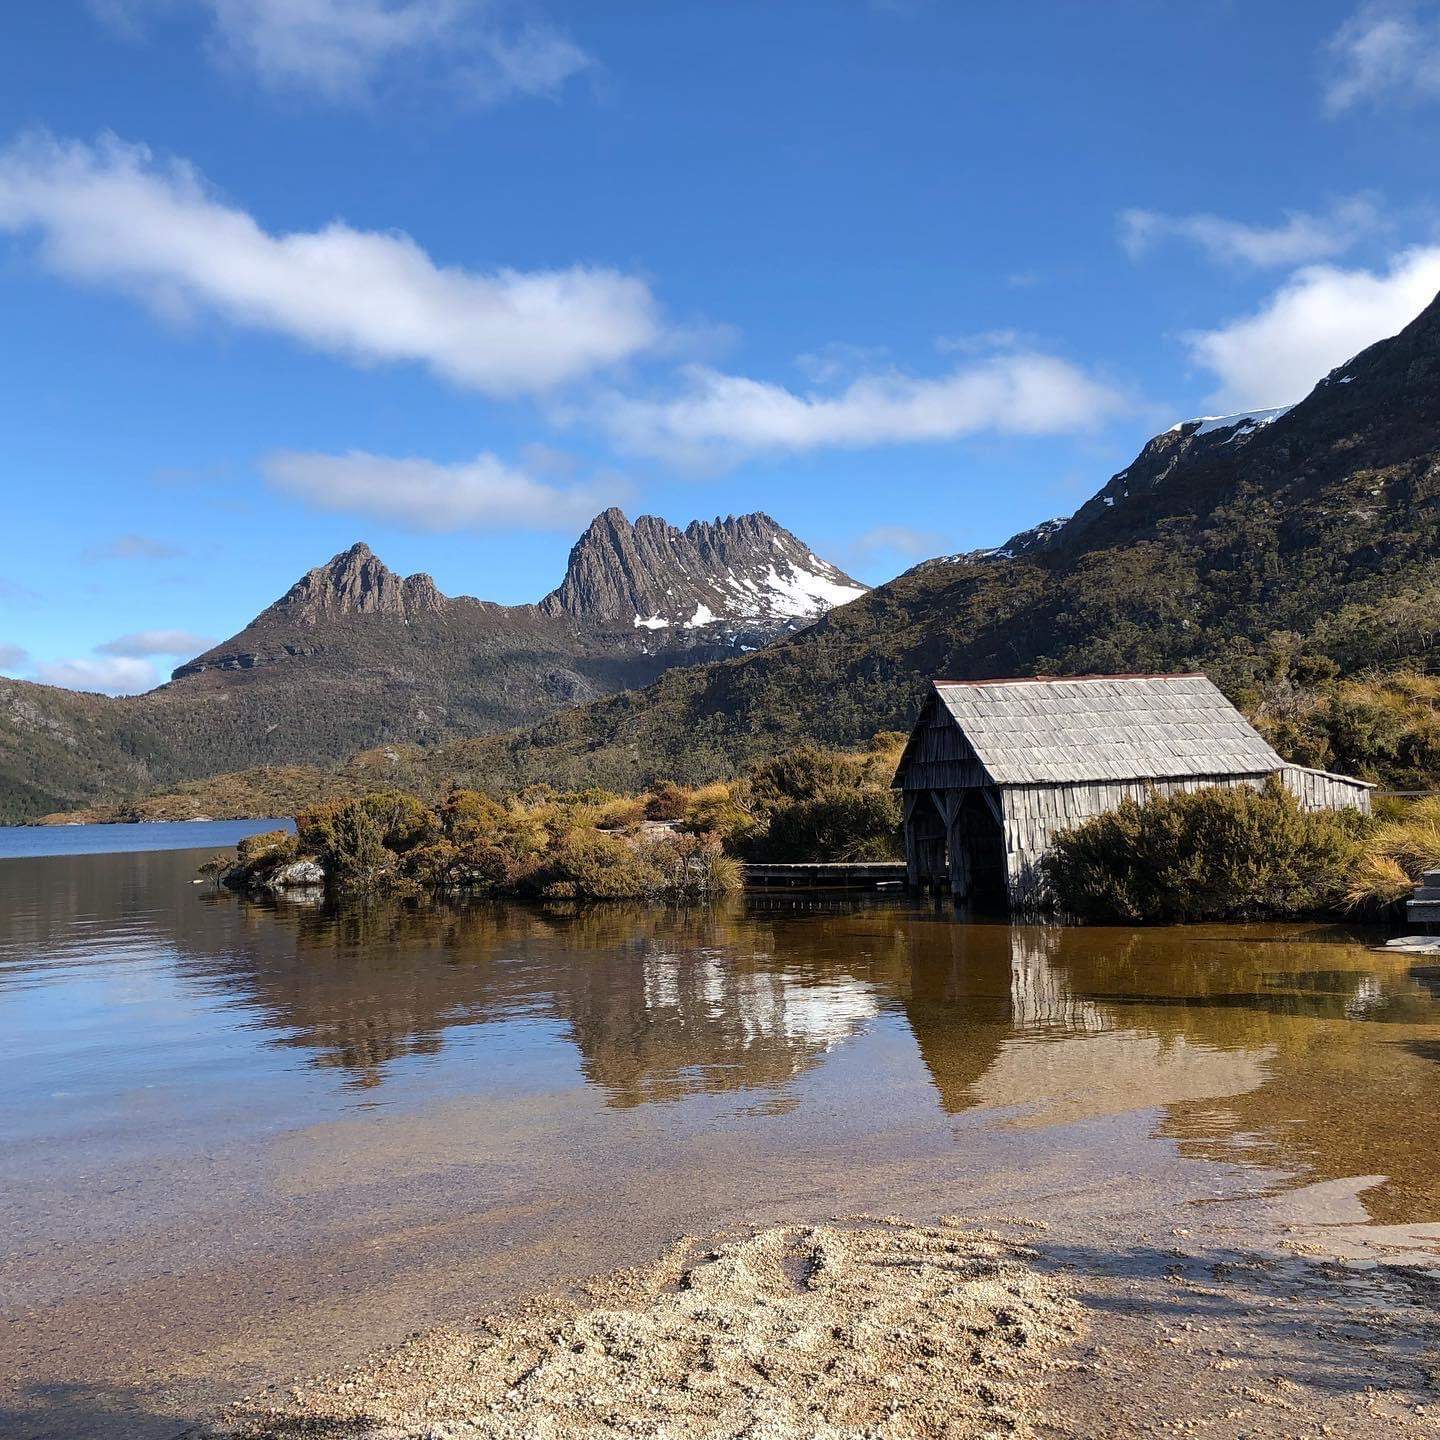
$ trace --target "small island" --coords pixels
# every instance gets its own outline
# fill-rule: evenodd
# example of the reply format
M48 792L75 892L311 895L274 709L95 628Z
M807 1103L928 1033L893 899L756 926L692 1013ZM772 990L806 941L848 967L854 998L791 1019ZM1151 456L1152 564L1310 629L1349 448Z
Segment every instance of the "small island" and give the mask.
M504 797L456 787L434 804L407 792L389 789L299 809L294 833L281 829L243 840L234 855L210 860L203 870L238 892L269 895L382 893L405 896L505 897L549 901L631 900L685 902L708 900L738 891L742 883L742 861L891 860L900 856L900 805L889 788L903 737L886 731L860 753L802 747L753 767L737 779L690 788L666 781L638 794L619 794L598 788L563 793L538 785Z

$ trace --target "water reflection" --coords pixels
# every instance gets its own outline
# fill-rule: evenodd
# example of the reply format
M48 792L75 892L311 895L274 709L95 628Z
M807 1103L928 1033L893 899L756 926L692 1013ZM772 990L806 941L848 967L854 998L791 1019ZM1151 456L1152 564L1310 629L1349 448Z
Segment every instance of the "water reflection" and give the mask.
M731 1093L752 1124L797 1105L802 1077L823 1087L857 1037L887 1024L908 1040L930 1113L1023 1130L1154 1108L1156 1136L1187 1155L1256 1161L1310 1181L1379 1174L1390 1179L1365 1197L1372 1217L1394 1223L1435 1217L1440 1186L1431 1161L1440 1047L1435 973L1368 950L1357 935L1268 927L1142 931L962 925L919 905L758 898L709 911L593 910L565 915L502 905L457 908L260 906L191 886L194 856L161 853L0 863L0 1044L20 1061L0 1083L32 1108L78 1088L154 1086L155 1050L165 1046L193 1109L267 1055L288 1061L270 1073L270 1104L283 1112L324 1103L313 1085L338 1077L340 1097L370 1103L421 1072L452 1093L483 1094L521 1044L538 1076L577 1077L615 1110ZM847 1081L884 1127L898 1101L851 1074Z

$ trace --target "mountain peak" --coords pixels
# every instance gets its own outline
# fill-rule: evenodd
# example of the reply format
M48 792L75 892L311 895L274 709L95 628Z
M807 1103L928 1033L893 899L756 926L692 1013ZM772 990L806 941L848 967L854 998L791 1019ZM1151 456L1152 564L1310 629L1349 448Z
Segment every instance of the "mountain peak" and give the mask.
M403 578L388 568L364 542L358 542L300 578L270 610L313 623L322 617L352 614L384 614L401 618L444 610L448 603L428 574L417 574Z
M811 552L806 544L762 513L692 521L683 531L655 515L641 515L632 523L614 507L597 516L572 549L564 582L539 603L544 613L623 623L654 631L675 627L692 630L714 624L751 629L792 629L864 593L866 588Z

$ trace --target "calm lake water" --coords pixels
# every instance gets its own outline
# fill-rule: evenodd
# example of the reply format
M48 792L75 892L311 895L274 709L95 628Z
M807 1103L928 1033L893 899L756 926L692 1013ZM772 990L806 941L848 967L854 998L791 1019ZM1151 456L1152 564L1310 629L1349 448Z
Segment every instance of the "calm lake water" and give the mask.
M294 829L294 821L287 819L167 822L125 824L0 827L0 858L56 856L213 847L216 851L236 845L242 838L278 828Z
M1377 937L1302 926L1138 931L963 925L919 902L759 896L700 911L268 906L191 883L204 849L0 860L0 1317L0 1374L19 1378L0 1408L0 1429L27 1435L174 1433L158 1395L200 1395L462 1313L550 1280L644 1253L686 1229L847 1207L980 1214L988 1206L1079 1214L1089 1226L1234 1194L1322 1193L1338 1222L1400 1230L1440 1219L1440 1168L1434 1160L1440 1093L1440 971L1368 949Z

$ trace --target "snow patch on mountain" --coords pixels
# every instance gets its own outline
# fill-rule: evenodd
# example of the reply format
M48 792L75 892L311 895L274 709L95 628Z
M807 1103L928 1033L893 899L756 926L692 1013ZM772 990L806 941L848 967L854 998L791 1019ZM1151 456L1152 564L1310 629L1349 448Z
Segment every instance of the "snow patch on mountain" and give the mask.
M1218 416L1203 416L1181 421L1170 427L1169 433L1180 431L1191 425L1198 426L1191 434L1198 436L1231 429L1243 429L1247 432L1272 423L1294 409L1293 405Z
M810 623L834 607L859 598L868 589L813 552L807 545L763 514L693 522L682 531L653 516L640 516L633 524L617 509L599 515L572 551L564 583L541 602L540 609L581 619L618 621L636 630L676 632L665 639L678 640L682 632L704 631L703 642L753 646Z

